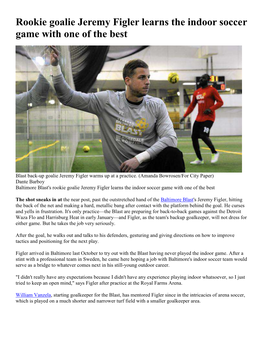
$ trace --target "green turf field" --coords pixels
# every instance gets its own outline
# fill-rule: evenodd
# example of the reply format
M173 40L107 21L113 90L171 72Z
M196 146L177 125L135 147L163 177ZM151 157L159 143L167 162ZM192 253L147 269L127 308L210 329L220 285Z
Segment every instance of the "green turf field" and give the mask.
M190 162L196 159L192 145L191 138L180 138L178 144L178 148L183 152L184 156L185 164L186 168L186 172L208 172L212 173L219 172L242 172L242 137L232 136L233 137L226 136L224 137L212 137L211 139L216 149L220 154L219 160L216 164L211 164L211 153L207 146L200 140L201 152L205 163L202 165L191 165Z
M106 172L103 155L102 147L102 143L97 140L90 140L88 141L80 141L77 148L75 158L72 169L72 172ZM90 151L86 154L83 150L83 147L86 146L86 145L90 147Z
M33 140L30 146L27 140L17 140L16 143L16 172L63 172L65 169L69 169L75 151L71 151L66 147L65 149L65 144L60 141L48 140Z
M242 137L225 137L211 137L216 149L220 152L219 161L215 164L211 164L211 154L206 145L200 140L201 151L205 162L203 165L191 165L189 161L193 161L196 157L194 153L191 141L191 138L185 137L179 138L178 143L178 148L183 152L186 168L186 172L207 172L211 173L220 172L242 172ZM92 141L80 141L76 152L76 156L72 168L72 172L105 172L104 160L102 150L102 144L97 140ZM88 153L84 153L82 148L86 145L90 146L90 150Z
M196 158L192 147L191 138L187 137L178 138L178 148L183 152L186 168L186 172L207 172L211 173L220 172L242 172L242 137L230 137L211 137L216 148L220 153L219 161L215 164L211 164L211 154L206 145L200 140L201 151L205 162L203 165L191 165L190 162ZM17 161L16 162L16 172L62 172L66 169L68 169L75 151L60 149L65 145L59 141L47 141L39 140L34 142L30 147L27 141L17 141L16 152ZM80 141L77 148L75 157L71 172L106 172L103 156L102 147L102 143L98 140ZM91 148L88 153L83 153L83 146L87 145Z

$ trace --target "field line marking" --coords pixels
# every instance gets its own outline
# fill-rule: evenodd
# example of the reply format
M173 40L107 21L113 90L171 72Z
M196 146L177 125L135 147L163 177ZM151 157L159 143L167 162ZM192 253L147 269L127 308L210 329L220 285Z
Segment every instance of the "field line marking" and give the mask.
M242 153L229 151L222 150L216 149L216 151L226 153L234 154L238 155L242 155ZM202 147L202 149L210 150L210 148Z
M77 155L74 157L78 158L76 157L86 158L99 157L103 157L103 155L87 155L81 156L83 155Z
M20 158L17 158L16 161L17 162L22 160L26 158L31 154L40 150L49 148L60 142L58 139L57 141L56 141L53 143L49 145L41 147L31 151L27 154Z

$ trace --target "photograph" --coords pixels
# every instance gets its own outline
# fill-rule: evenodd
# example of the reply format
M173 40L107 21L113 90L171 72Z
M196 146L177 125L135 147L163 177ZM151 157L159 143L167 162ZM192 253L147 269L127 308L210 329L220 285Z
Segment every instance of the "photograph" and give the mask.
M172 173L211 173L242 172L242 46L225 46L219 45L197 46L43 46L16 46L16 172L80 172L103 173L107 172Z

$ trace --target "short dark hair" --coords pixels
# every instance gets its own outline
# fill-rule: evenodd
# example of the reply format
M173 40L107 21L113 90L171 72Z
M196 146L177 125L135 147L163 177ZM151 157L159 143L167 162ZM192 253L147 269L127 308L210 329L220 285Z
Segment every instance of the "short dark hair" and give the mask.
M208 79L209 81L210 79L211 78L209 74L204 74L200 77L206 76Z
M147 64L143 61L139 59L133 59L135 60L131 60L127 63L125 65L123 69L123 79L125 80L126 77L132 77L135 72L135 69L138 68L143 68L147 69L149 68Z

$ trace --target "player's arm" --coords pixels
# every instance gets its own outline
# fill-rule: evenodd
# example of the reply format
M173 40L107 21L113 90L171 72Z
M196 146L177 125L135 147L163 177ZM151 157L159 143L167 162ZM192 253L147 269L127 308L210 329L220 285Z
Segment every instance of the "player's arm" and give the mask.
M53 46L51 47L50 62L52 66L53 82L56 92L58 98L61 103L66 106L69 106L76 109L92 113L98 115L102 112L102 108L101 103L104 103L107 99L107 92L102 92L94 94L88 94L81 92L73 90L67 83L62 74L61 69L59 63L59 53L57 49Z
M154 159L161 151L167 147L177 147L177 139L176 134L173 128L173 125L164 102L161 101L156 123L156 130L158 138L157 142L155 143L149 148L145 151L150 155L150 159Z
M224 105L223 101L218 92L215 88L211 88L213 89L213 95L216 103L211 107L210 108L211 111L213 111L219 108Z
M148 151L145 151L143 152L128 160L127 160L121 164L120 169L121 172L133 172L138 168L140 164L147 161L151 159L151 157Z
M194 92L192 100L186 111L184 115L180 120L181 125L182 124L187 116L193 111L197 103L197 100L195 92Z
M157 142L153 144L150 148L145 151L126 161L121 164L120 169L123 172L133 172L138 168L140 164L154 158L164 149L169 146L173 147L177 147L177 139L176 134L173 128L173 125L167 111L165 104L161 102L156 124L156 129L158 137Z
M48 95L49 88L49 84L45 78L42 74L40 74L36 82L32 88L32 89L27 92L20 94L16 95L16 113L20 113L34 107L44 104Z

